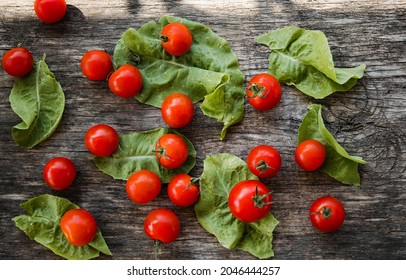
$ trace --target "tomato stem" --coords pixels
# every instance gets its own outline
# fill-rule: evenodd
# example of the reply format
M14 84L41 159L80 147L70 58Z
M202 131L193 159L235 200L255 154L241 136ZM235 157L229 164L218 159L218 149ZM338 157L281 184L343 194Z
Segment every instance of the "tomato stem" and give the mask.
M269 93L269 91L265 91L266 89L266 87L257 85L258 84L253 83L248 89L252 92L253 92L252 96L249 97L254 98L258 96L258 97L262 98L266 98Z
M158 153L158 157L160 158L161 157L169 158L166 154L166 149L162 148L160 148L152 150L153 153Z
M161 251L162 242L158 240L154 240L154 248L156 251L156 252L160 253Z
M259 195L258 189L258 185L257 187L256 185L255 194L252 198L252 199L254 202L254 206L260 208L265 207L263 206L272 204L272 202L267 202L266 203L265 198L271 194L271 192L261 195Z
M309 213L312 215L321 215L319 214L323 215L323 218L326 219L331 217L332 215L331 210L332 209L324 206L320 211L316 212Z
M256 169L260 171L260 173L262 173L266 172L268 168L274 170L274 168L266 163L264 160L261 160L256 163Z
M168 42L169 39L168 36L162 35L162 34L159 36L161 41L166 42Z
M189 189L190 187L199 183L200 178L192 177L190 180L190 182L184 190L185 191Z

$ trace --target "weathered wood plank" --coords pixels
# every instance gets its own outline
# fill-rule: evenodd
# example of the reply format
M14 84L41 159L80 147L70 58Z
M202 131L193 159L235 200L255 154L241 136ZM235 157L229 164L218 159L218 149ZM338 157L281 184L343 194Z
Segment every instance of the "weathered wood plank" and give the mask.
M0 150L0 259L59 259L53 253L31 240L12 223L11 218L22 213L18 205L29 198L45 193L49 193L65 197L93 212L116 259L152 259L156 257L150 240L145 237L142 227L143 219L150 210L157 207L172 208L181 218L182 231L178 241L165 246L157 258L166 259L254 259L250 254L223 248L214 237L203 230L196 220L193 208L180 209L171 205L164 189L158 198L149 204L138 206L129 201L125 193L123 181L116 181L97 170L83 144L83 135L92 124L106 122L116 127L119 133L148 130L164 125L158 110L141 104L134 100L119 99L110 93L106 84L87 81L80 72L80 59L85 51L95 48L105 49L110 53L123 32L129 27L138 27L147 21L168 14L184 17L204 23L229 42L239 59L241 69L248 79L258 72L266 71L268 50L254 43L255 37L279 27L290 25L322 30L328 37L336 66L347 67L367 63L366 74L350 92L334 94L322 101L316 101L303 95L291 87L283 86L283 100L273 111L259 112L246 105L246 115L243 121L229 130L226 140L218 140L221 125L207 118L198 109L191 125L180 130L192 140L198 152L198 163L191 173L197 177L202 171L204 158L213 153L229 152L245 159L248 149L256 144L267 143L279 148L283 159L283 167L277 176L267 181L274 194L273 214L281 221L274 235L275 259L404 259L406 255L406 145L405 141L406 99L404 94L406 81L406 62L404 54L406 47L406 1L366 1L324 0L268 1L263 0L217 1L86 1L70 1L67 15L61 23L50 25L41 24L34 15L30 1L3 0L0 5L0 54L20 43L28 47L37 58L47 53L47 62L64 89L66 97L66 111L59 127L52 137L29 152L17 146L12 139L10 129L19 121L11 109L7 98L14 81L2 72L0 76ZM297 130L308 105L315 102L323 104L326 126L349 153L362 156L369 164L360 167L362 187L344 186L318 171L310 174L299 170L293 158ZM347 218L343 227L337 232L330 234L320 234L310 225L307 215L308 208L314 199L327 193L342 199L347 211ZM43 182L42 171L46 161L55 156L67 156L76 162L79 171L78 178L70 189L60 192L50 190Z

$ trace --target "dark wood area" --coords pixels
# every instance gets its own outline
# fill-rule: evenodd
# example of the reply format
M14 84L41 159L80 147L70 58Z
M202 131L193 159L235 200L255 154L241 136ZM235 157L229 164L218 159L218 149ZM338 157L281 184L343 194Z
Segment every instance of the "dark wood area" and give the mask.
M86 79L79 68L82 54L91 49L104 49L112 55L117 40L128 27L138 28L149 20L155 20L164 15L174 15L203 23L229 42L238 59L247 82L253 75L267 70L269 50L264 46L255 44L254 38L274 29L288 25L295 25L305 28L322 30L328 38L335 63L337 67L353 67L365 62L367 66L365 75L350 92L334 94L322 100L315 100L302 94L294 88L284 85L282 101L274 110L263 112L255 111L246 101L244 121L230 128L224 141L218 140L222 125L203 115L196 105L195 116L191 124L179 130L193 142L198 153L196 166L190 173L195 176L201 174L205 157L214 153L230 152L245 160L249 148L259 144L269 144L278 148L283 159L282 168L276 177L265 181L273 192L274 202L271 211L280 222L274 233L274 259L406 259L406 56L406 1L344 0L325 1L321 0L269 1L264 0L208 1L168 1L94 0L88 1L68 0L68 12L60 23L48 25L40 22L33 12L32 1L2 0L0 4L0 55L21 43L29 49L37 59L46 53L48 66L61 84L66 98L65 112L58 128L51 137L30 151L20 147L12 140L11 127L21 122L11 109L8 99L14 80L1 69L0 81L0 259L61 259L49 250L29 238L13 224L12 217L24 213L19 204L35 196L47 193L64 197L93 213L114 257L102 256L98 259L245 259L256 259L246 252L223 248L215 237L206 232L197 221L193 207L179 209L170 203L164 186L158 198L146 205L136 205L128 199L123 181L115 180L99 171L92 161L92 156L84 147L83 136L90 126L99 123L109 123L122 134L134 131L143 131L165 126L158 109L131 100L119 98L110 93L106 82L93 82ZM297 130L311 102L324 105L323 115L326 126L339 142L350 154L360 156L369 163L358 168L363 182L360 187L344 185L320 172L307 173L299 169L293 155L297 139ZM143 233L143 221L148 212L156 207L167 207L175 211L180 217L182 229L178 241L162 246L162 252L155 255L152 242ZM343 203L348 215L340 231L324 235L313 228L308 218L308 210L312 201L323 195L337 196ZM62 192L53 191L45 185L42 174L45 163L54 156L67 156L76 163L79 173L72 187Z

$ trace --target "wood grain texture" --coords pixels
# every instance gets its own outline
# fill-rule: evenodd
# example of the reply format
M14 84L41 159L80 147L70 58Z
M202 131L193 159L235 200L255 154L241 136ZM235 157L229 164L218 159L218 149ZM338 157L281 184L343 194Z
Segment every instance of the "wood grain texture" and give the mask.
M204 158L208 155L227 151L245 159L249 149L255 145L266 143L277 147L283 157L283 166L277 176L267 181L274 194L273 214L280 222L274 234L275 259L406 259L406 97L405 93L406 75L406 1L337 0L331 1L316 0L276 1L257 0L167 1L96 0L86 1L69 1L68 12L62 22L51 25L42 24L34 14L31 1L2 0L0 4L0 54L22 42L38 58L47 53L47 63L63 87L66 98L66 109L59 127L50 138L32 150L25 150L16 145L11 136L11 127L19 122L7 101L14 79L0 72L0 240L0 259L60 259L47 249L31 240L15 226L11 218L23 213L18 204L37 195L48 193L64 197L93 212L115 259L255 259L249 253L225 249L199 225L192 208L175 208L169 201L164 188L158 198L149 204L141 206L136 205L127 198L123 181L114 180L98 171L83 144L84 133L91 125L104 122L116 127L119 133L148 130L165 125L160 116L160 111L132 100L120 99L110 93L105 82L93 82L84 78L80 70L80 58L89 49L104 49L111 53L122 33L129 27L137 28L149 20L155 20L164 15L175 15L203 23L228 40L239 61L241 70L246 76L246 80L267 69L269 52L266 47L254 44L255 37L274 29L288 25L297 25L305 28L322 30L328 38L336 66L349 68L366 62L367 67L365 75L350 92L334 94L321 101L316 101L287 86L283 86L283 99L276 109L265 112L254 111L247 102L245 118L241 123L230 128L225 141L218 140L221 125L205 117L198 109L191 125L179 130L193 142L198 152L197 165L190 173L197 177L202 171ZM323 116L329 130L350 154L361 156L369 163L360 167L362 187L345 186L320 172L307 173L299 170L293 158L298 128L309 104L318 102L324 106ZM182 231L178 241L164 246L162 252L156 256L151 242L143 233L143 220L149 211L157 207L167 207L174 210L181 219ZM342 200L347 212L347 218L341 230L331 234L321 234L310 225L307 212L312 200L327 194L335 196ZM46 162L54 156L67 156L75 162L79 171L77 179L72 187L62 192L51 191L42 180L42 171ZM111 259L102 255L99 259Z

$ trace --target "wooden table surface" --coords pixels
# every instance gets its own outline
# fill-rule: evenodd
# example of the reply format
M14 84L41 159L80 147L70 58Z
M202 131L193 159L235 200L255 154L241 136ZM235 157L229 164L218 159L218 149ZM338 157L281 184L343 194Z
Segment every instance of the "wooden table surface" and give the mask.
M81 74L80 63L82 55L89 49L103 49L112 54L115 44L125 30L130 27L138 28L149 20L156 20L163 15L174 15L203 23L229 42L238 59L247 82L253 75L267 70L269 50L254 43L254 38L269 31L288 25L323 31L328 38L336 66L349 68L366 62L366 74L351 91L344 93L337 93L320 101L304 95L292 87L283 85L283 99L276 109L264 112L255 111L246 101L245 117L241 123L230 128L225 140L219 141L220 124L204 116L198 108L192 124L179 130L193 142L198 152L196 165L190 173L196 177L202 173L205 156L226 151L245 160L248 149L258 144L270 144L278 148L283 158L283 166L277 176L267 181L274 194L273 214L280 222L274 233L274 259L406 259L406 94L406 1L348 0L303 0L281 1L252 0L170 1L92 0L88 1L68 0L68 12L60 23L50 25L42 24L34 14L32 1L20 0L2 0L0 4L0 54L22 42L38 59L46 52L49 67L61 84L66 96L66 108L59 127L51 137L31 150L22 149L12 139L11 128L20 121L12 110L8 98L14 81L1 70L0 77L0 220L0 259L61 259L45 247L31 240L15 226L12 217L24 213L19 204L35 196L47 193L64 197L93 213L114 256L101 255L99 259L152 259L156 257L150 240L144 235L142 224L147 212L158 207L169 207L180 216L182 231L177 241L164 246L161 253L156 256L160 259L256 259L246 252L223 248L215 237L206 232L197 221L193 207L183 208L174 207L169 201L164 188L158 198L146 205L136 205L129 200L125 192L123 181L113 179L97 169L83 143L83 136L91 125L104 122L113 125L120 134L136 131L143 131L165 126L158 109L130 100L119 98L110 93L106 83L89 81ZM363 157L369 163L358 168L363 182L360 187L344 185L320 172L307 173L299 169L293 158L298 127L310 103L321 103L324 107L323 116L329 130L349 153ZM342 201L347 213L346 221L339 231L329 234L323 234L314 229L308 219L308 209L312 201L323 195L334 195ZM77 164L78 177L69 189L59 192L51 190L43 181L42 172L45 163L54 156L67 156Z

